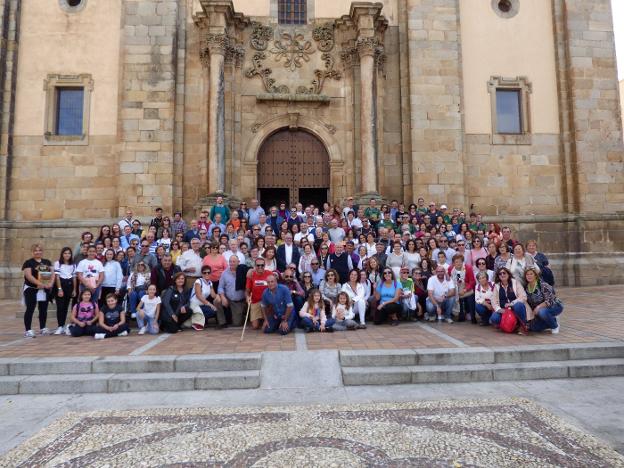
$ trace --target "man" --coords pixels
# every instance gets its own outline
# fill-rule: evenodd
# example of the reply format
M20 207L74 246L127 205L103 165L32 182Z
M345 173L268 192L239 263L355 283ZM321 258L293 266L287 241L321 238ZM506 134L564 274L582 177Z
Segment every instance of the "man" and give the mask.
M353 264L349 255L344 252L344 243L340 242L335 245L335 252L329 255L326 264L327 269L335 269L339 276L339 282L344 284L344 283L348 282L349 273L353 268Z
M370 200L370 205L364 210L364 215L369 221L374 228L376 228L377 224L380 220L381 216L381 211L376 207L377 202L374 198Z
M317 257L311 261L311 270L312 282L317 289L319 286L321 281L325 279L326 270L320 266L320 262Z
M287 287L277 283L277 279L274 274L270 274L267 279L267 287L263 292L261 300L261 306L265 320L263 333L273 333L279 331L280 335L285 335L295 328L296 324L296 315L293 311L294 306L291 294Z
M224 205L224 200L222 196L216 196L216 204L211 207L210 212L210 219L214 222L216 222L215 218L217 214L221 214L220 219L224 224L227 224L230 218L230 210L228 206Z
M419 197L417 201L417 213L421 214L422 215L426 214L428 212L428 208L425 205L425 203L424 198L420 197Z
M287 220L288 225L288 229L291 230L293 225L299 225L303 222L303 218L299 215L296 208L292 208L291 207L289 216Z
M179 266L173 265L172 257L168 252L161 258L161 264L151 270L150 283L155 285L157 290L157 295L161 296L161 293L169 287L174 285L173 278L175 274L181 271Z
M361 234L368 236L369 233L374 235L372 236L376 236L376 232L375 228L370 225L370 220L369 222L368 218L364 217L363 219L362 217L362 227L360 231L360 235Z
M223 308L229 308L233 326L242 326L245 318L246 307L245 296L245 289L236 289L237 270L239 266L239 258L235 255L230 255L228 262L229 268L224 271L220 278L217 292L221 298L220 305Z
M133 216L133 212L131 209L127 209L125 218L122 218L118 223L123 233L123 229L124 229L126 225L132 226L134 220Z
M142 227L141 222L136 219L132 221L132 233L136 235L141 239L143 231Z
M293 237L291 233L287 233L284 238L284 244L280 245L277 249L276 257L277 267L278 271L284 272L288 264L292 263L299 264L300 256L299 250L293 243Z
M386 266L387 257L386 250L386 245L382 242L377 242L376 245L376 252L373 256L377 261L381 270L385 268Z
M361 219L355 217L355 213L353 211L349 211L347 214L347 223L350 228L355 232L353 233L359 233L363 227Z
M249 226L253 226L260 223L260 216L265 214L264 209L259 205L258 200L254 198L250 200L250 206L248 210L249 220Z
M283 274L281 283L289 289L293 301L294 307L293 311L298 318L298 313L301 309L305 301L305 292L298 282L296 278L296 268L294 264L290 264L285 270Z
M255 262L255 269L247 274L246 289L246 299L248 304L250 304L250 315L249 320L253 329L260 329L261 320L265 317L260 304L264 291L268 286L268 278L273 277L274 279L273 273L265 269L265 261L262 257L258 257Z
M199 230L198 223L197 219L192 219L190 222L191 227L190 230L186 231L185 235L184 236L184 241L188 243L190 243L193 238L199 238Z
M171 237L175 238L177 233L185 233L187 229L187 226L185 222L182 218L182 214L179 210L174 213L174 219L171 225L172 230Z
M391 220L396 221L396 217L397 213L399 210L399 204L398 200L394 199L391 201L390 210L390 216Z
M214 229L218 228L220 233L222 233L226 231L226 227L221 221L221 215L220 213L216 213L214 217L214 221L207 230L208 234L209 237L213 237L213 233Z
M344 229L338 225L338 221L335 219L330 220L330 229L328 229L328 233L332 242L332 243L336 244L343 241L346 236Z
M383 213L382 219L378 225L378 229L382 229L380 228L383 227L387 230L393 231L396 227L395 224L391 218L391 214L388 212L384 212L386 213Z
M225 261L228 262L232 256L236 256L239 260L239 264L245 264L245 257L243 253L239 249L239 242L235 239L230 239L228 243L229 250L225 251L223 254Z
M90 231L86 231L81 234L81 240L74 246L73 250L74 254L76 254L80 251L82 246L84 245L88 246L93 243L93 235ZM85 251L85 257L86 255L86 249Z
M455 300L455 287L453 282L446 279L446 270L442 265L436 266L435 275L429 278L427 285L428 296L426 300L426 319L429 321L435 321L437 315L437 319L440 323L445 319L447 323L453 323L451 316Z
M440 210L442 214L443 219L445 224L450 224L451 222L452 217L448 211L448 208L446 204L442 204L440 207Z
M279 216L277 207L274 206L270 208L270 215L267 220L267 223L271 226L274 233L276 233L280 232L280 226L284 219L283 217Z
M152 232L148 232L146 235L145 239L149 244L149 252L155 256L156 249L158 245L156 241L155 234Z
M355 243L352 241L347 241L345 244L346 251L347 255L349 255L351 259L352 265L356 266L359 265L360 257L355 251Z
M200 241L197 237L191 240L191 248L180 255L178 259L177 264L185 275L186 279L185 288L192 288L194 283L201 275L202 259L199 254L200 248Z
M158 229L162 226L163 216L163 210L160 206L155 209L155 218L151 219L150 226L154 226Z
M206 229L207 233L211 223L211 222L208 218L208 212L206 211L202 211L199 216L198 229Z
M437 259L439 252L444 252L447 259L454 257L457 252L453 249L449 247L448 239L443 235L438 242L439 247L433 250L432 255L432 259Z
M133 234L132 232L132 228L130 224L126 224L123 229L123 234L121 238L120 237L120 242L121 248L125 251L131 245L131 241L134 239L139 240L139 237Z
M436 203L432 201L429 205L429 209L427 213L429 215L432 222L435 222L436 218L441 215L441 212L437 210L436 205Z
M270 227L268 223L267 222L267 217L263 212L259 217L259 221L257 225L254 225L259 228L261 237L266 235L266 229Z
M358 207L354 206L354 202L353 197L348 197L346 201L346 204L342 211L343 218L347 218L349 212L351 211L355 213L357 212L357 208Z
M511 234L511 228L505 225L502 229L502 241L506 243L507 244L510 251L513 252L513 248L516 243L516 241L512 239Z
M157 259L155 255L150 252L150 243L147 239L143 239L140 244L140 250L136 254L132 261L131 267L133 271L136 265L142 260L150 270L150 271L157 266Z

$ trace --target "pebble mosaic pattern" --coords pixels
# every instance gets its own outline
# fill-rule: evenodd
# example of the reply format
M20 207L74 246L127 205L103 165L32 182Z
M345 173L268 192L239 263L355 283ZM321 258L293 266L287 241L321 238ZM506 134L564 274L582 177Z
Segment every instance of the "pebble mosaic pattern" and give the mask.
M97 467L205 467L265 467L360 466L383 467L415 466L430 467L624 467L624 458L591 436L584 434L531 402L523 399L469 400L366 405L199 409L159 409L136 411L110 411L81 414L70 413L0 459L0 466L35 467L43 466L58 467L90 466Z

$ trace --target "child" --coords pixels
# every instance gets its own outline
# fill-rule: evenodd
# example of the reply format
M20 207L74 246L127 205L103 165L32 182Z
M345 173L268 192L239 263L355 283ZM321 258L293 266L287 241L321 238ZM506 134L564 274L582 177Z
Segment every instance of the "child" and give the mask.
M317 288L310 291L308 299L299 312L299 315L301 319L301 324L306 332L318 331L323 332L327 331L329 332L333 331L332 327L334 320L326 320L325 307L325 303L320 292Z
M118 336L127 336L129 332L129 328L126 323L125 312L122 305L118 303L117 297L114 293L110 293L105 297L106 303L99 313L98 318L98 324L94 338L97 339L101 339Z
M160 297L156 295L156 285L150 284L147 290L147 294L142 297L137 307L136 312L137 324L139 327L138 335L142 335L146 333L153 334L159 334L158 320L160 311L161 299Z
M402 309L402 315L405 320L413 321L416 316L416 312L417 306L414 291L414 282L409 276L409 268L403 266L400 271L400 277L401 285L403 290L401 303Z
M71 324L68 328L69 333L66 333L74 337L87 336L94 336L96 332L96 328L95 324L98 319L99 310L97 304L92 301L92 295L90 289L84 289L80 294L79 301L72 309L71 318L70 320Z
M332 317L335 321L332 328L337 331L354 330L359 326L357 324L353 319L355 315L351 306L349 295L343 291L337 295L337 302L332 311Z
M437 257L438 257L437 261L437 265L440 265L444 267L445 271L447 271L449 267L449 265L447 261L447 257L445 252L441 251L439 251ZM447 274L447 278L448 280L448 276Z

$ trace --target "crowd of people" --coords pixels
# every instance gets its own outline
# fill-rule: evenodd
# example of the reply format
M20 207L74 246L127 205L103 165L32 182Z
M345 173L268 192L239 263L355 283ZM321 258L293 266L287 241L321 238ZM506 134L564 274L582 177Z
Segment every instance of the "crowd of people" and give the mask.
M248 320L253 329L286 334L299 327L308 332L331 332L366 328L368 323L398 325L401 321L462 322L498 327L506 310L518 320L514 331L520 334L549 330L554 334L560 332L557 317L564 309L554 291L554 278L547 258L532 239L524 244L513 238L511 228L482 222L479 213L469 213L432 202L426 205L423 198L407 206L395 200L384 205L373 199L366 207L355 205L351 197L342 205L325 203L322 207L280 204L265 211L255 198L233 210L219 196L209 211L203 211L187 225L180 211L166 217L159 207L149 224L143 225L129 208L117 224L101 226L99 233L84 232L74 248L64 247L54 263L44 257L42 244L32 247L32 257L23 264L23 284L25 337L36 337L31 325L37 308L41 335L93 336L97 339L128 335L135 319L139 334L176 333L184 329L203 330L212 319L217 329L241 325ZM54 331L47 328L47 308L52 300L56 305L58 328Z

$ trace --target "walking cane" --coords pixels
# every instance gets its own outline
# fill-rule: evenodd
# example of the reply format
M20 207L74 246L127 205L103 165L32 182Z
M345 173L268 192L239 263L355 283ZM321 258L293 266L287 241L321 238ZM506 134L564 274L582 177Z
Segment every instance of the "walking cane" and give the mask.
M243 341L247 322L248 322L248 318L250 313L251 304L249 301L248 305L245 319L243 329L241 335L240 341Z

